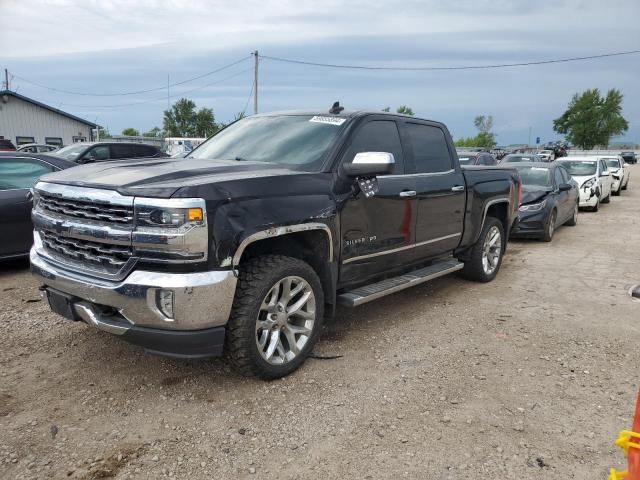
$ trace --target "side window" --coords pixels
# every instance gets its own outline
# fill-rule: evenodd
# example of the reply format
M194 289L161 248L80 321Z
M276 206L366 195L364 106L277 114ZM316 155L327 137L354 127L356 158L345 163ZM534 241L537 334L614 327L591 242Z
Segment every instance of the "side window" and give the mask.
M601 173L602 173L608 170L607 166L605 161L601 160L600 161L600 167Z
M393 174L404 174L404 160L400 138L395 121L389 120L374 120L367 123L358 130L352 139L351 144L343 160L344 162L348 163L352 162L357 153L366 152L385 152L393 154L395 161L395 165Z
M558 170L560 171L563 178L564 183L569 183L571 179L571 177L567 170L563 167L559 167Z
M554 174L555 182L555 186L558 187L565 182L562 175L561 170L560 168L556 168Z
M137 156L132 145L126 144L115 144L111 146L111 158L115 159L130 158Z
M42 163L36 160L22 159L15 159L9 158L0 160L0 190L25 189L33 187L40 176L53 171L53 167Z
M486 165L491 166L493 166L497 164L496 160L494 159L496 158L491 155L487 155L486 158Z
M447 171L452 168L451 156L447 147L446 139L443 131L439 128L426 125L411 123L407 123L406 126L407 135L413 152L413 156L417 173L434 173Z
M109 147L102 145L100 146L96 146L90 149L82 158L83 160L88 161L96 161L107 160L110 158L109 153Z
M135 156L138 157L151 157L155 155L155 150L154 148L147 145L134 145L133 148L134 148Z

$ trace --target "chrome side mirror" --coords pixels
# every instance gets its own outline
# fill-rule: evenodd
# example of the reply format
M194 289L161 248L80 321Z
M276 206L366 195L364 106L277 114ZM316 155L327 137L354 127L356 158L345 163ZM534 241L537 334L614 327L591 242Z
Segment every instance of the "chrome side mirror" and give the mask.
M389 174L393 172L395 161L393 154L386 152L361 152L356 154L352 162L343 165L343 171L347 176L354 177L373 177L380 175Z

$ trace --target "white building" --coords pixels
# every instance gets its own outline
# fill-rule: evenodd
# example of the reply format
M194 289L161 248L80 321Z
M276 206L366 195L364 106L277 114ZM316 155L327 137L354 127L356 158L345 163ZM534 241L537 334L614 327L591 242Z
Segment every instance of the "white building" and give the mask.
M0 138L11 140L16 147L28 143L37 143L57 145L65 145L92 140L92 129L96 129L96 124L11 91L5 90L0 92Z

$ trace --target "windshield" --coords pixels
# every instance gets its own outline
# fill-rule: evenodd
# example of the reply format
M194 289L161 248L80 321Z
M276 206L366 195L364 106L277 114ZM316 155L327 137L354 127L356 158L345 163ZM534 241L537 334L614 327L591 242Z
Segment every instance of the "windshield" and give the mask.
M524 166L519 166L521 167L516 167L520 175L522 182L524 186L530 185L539 186L550 186L551 183L550 178L550 172L549 168L544 167Z
M608 168L612 169L616 169L620 168L620 163L618 159L616 158L606 158L604 159Z
M307 171L317 171L321 169L328 150L334 142L346 119L334 116L288 115L280 116L248 117L231 125L204 143L190 154L189 158L253 161L280 164L292 168Z
M459 163L462 165L474 165L475 163L476 157L474 156L460 156L459 159Z
M562 160L561 163L569 172L573 176L584 176L593 175L596 173L597 165L596 161L574 161Z
M536 155L507 155L502 161L502 163L523 162L539 162L540 158Z
M71 145L62 148L54 152L55 156L61 157L68 160L73 160L85 150L88 146L84 143L79 143L77 144Z

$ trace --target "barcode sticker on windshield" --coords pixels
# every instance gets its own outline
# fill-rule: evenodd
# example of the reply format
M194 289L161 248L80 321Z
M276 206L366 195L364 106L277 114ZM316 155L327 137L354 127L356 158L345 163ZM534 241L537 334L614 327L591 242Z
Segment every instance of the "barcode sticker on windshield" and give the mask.
M334 117L322 116L314 116L309 120L310 122L319 123L329 124L339 126L343 124L346 120L345 118Z

